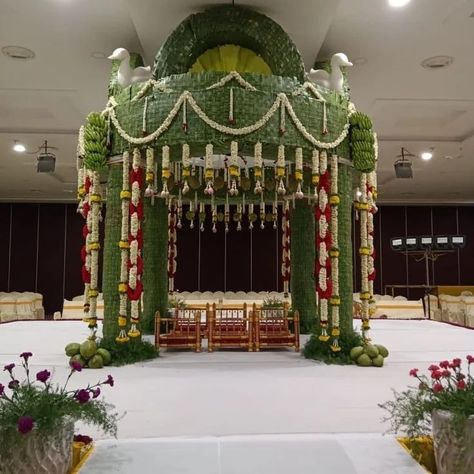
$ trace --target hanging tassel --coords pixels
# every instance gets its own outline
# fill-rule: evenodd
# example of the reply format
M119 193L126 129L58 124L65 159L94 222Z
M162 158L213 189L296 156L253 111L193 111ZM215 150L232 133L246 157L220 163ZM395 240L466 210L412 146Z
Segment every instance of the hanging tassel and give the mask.
M278 149L278 153L276 167L276 171L277 179L279 179L279 183L277 191L279 195L285 195L286 191L283 180L285 176L285 150L284 145L279 145Z
M129 341L130 339L127 335L125 329L121 328L119 332L119 335L115 338L116 342L121 343L125 343Z

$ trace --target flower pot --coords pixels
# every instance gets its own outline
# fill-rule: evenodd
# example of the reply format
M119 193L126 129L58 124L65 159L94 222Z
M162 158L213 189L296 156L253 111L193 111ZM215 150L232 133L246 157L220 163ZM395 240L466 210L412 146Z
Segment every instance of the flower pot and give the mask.
M7 474L66 474L70 471L72 460L72 446L74 431L74 425L71 421L61 424L52 434L46 436L43 434L33 431L27 434L23 435L21 442L16 445L11 456L5 461L2 460L1 472Z
M432 415L432 426L436 464L438 474L470 474L474 473L474 416L470 416L466 421L464 435L462 439L457 439L453 432L451 425L453 417L451 413L447 411L435 410Z

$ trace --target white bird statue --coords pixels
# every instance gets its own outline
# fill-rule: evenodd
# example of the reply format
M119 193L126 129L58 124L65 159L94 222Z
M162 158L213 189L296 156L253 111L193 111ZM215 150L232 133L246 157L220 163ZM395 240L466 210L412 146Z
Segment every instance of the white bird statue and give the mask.
M344 91L344 77L340 67L348 67L353 66L344 53L337 53L332 56L331 61L331 73L321 69L316 70L312 69L308 75L310 80L316 84L335 91L341 93Z
M148 81L152 76L151 70L150 66L144 67L137 67L133 70L130 66L130 54L125 48L116 48L112 54L108 59L121 61L117 74L117 79L120 86L124 88L132 84L144 82Z

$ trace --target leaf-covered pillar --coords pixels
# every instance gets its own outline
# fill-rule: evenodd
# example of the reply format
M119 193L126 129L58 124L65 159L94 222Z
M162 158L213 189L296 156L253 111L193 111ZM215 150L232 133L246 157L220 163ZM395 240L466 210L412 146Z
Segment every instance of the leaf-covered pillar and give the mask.
M341 334L349 332L353 330L353 279L352 256L352 207L353 203L352 184L352 176L353 170L349 167L339 163L338 182L338 189L340 198L338 222L339 234L339 248L340 252L339 261L339 294L341 302L340 309L340 324Z
M291 212L291 286L292 308L299 311L301 328L301 333L310 333L314 326L316 321L316 305L314 271L315 249L315 229L313 211L312 206L308 204L307 200L295 200L295 206Z
M103 333L104 339L113 341L118 333L118 322L117 317L119 313L120 301L118 290L118 286L120 278L120 271L121 257L119 243L121 236L121 222L122 218L120 193L122 189L122 163L110 165L107 185L104 246L103 265L103 273L102 288L104 300L104 310Z
M156 311L160 311L161 316L165 314L168 304L168 275L167 270L168 248L168 208L165 199L159 198L155 198L153 204L150 198L144 198L144 212L143 233L144 243L143 252L144 264L143 283L144 287L143 302L142 325L143 330L148 333L153 332L154 324L154 318Z

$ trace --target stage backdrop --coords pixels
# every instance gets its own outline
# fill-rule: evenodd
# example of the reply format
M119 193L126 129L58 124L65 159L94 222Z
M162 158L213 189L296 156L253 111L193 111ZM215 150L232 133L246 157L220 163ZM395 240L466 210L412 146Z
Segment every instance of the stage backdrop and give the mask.
M47 314L62 310L63 298L69 299L82 293L80 250L82 243L82 218L78 215L74 204L15 204L0 203L0 291L36 291L42 293ZM219 291L283 291L280 275L281 239L280 221L276 232L268 222L262 231L257 220L254 230L250 231L246 219L240 232L235 231L235 223L231 222L228 235L223 230L223 223L218 224L219 231L215 234L211 231L212 224L208 215L204 232L199 232L197 224L191 231L187 220L183 221L183 227L178 233L178 267L175 287L181 291ZM382 293L385 286L392 284L413 285L425 283L425 265L390 250L390 238L396 236L450 234L460 233L467 236L467 247L458 252L441 257L430 269L436 285L473 285L474 279L474 207L425 207L381 206L375 220L376 232L377 268L376 293ZM396 293L415 298L421 297L417 290L400 290ZM359 290L360 274L354 271L355 289ZM354 253L357 257L358 234L354 233Z

